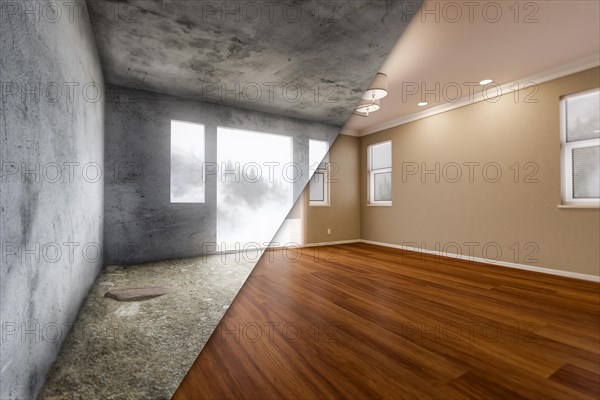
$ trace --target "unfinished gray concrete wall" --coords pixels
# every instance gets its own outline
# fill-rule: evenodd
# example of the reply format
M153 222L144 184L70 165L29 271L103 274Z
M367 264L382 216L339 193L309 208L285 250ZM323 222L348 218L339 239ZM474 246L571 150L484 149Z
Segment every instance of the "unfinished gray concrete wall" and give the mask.
M35 399L62 342L68 337L70 327L102 264L103 177L103 145L104 101L98 90L104 83L90 24L84 16L85 1L66 2L26 1L0 2L0 146L2 172L0 192L1 211L0 218L1 265L0 274L0 306L2 329L0 348L0 399Z
M340 127L222 105L200 102L188 99L121 87L111 87L106 106L105 166L112 173L105 178L105 263L131 263L192 256L203 254L203 245L216 242L217 214L217 175L208 175L206 182L205 203L195 204L170 204L170 179L171 119L205 124L206 162L216 162L217 142L217 126L284 135L293 137L294 153L293 159L302 171L301 177L294 181L294 201L299 196L309 179L308 139L327 140L331 145L339 133Z

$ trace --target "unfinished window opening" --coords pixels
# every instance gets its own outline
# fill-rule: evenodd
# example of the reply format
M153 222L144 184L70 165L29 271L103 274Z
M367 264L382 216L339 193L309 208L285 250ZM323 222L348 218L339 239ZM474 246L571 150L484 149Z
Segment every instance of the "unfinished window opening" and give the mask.
M217 239L221 251L242 251L252 248L268 246L292 207L293 203L293 185L295 169L293 162L293 140L288 136L217 127L217 161L219 168L217 187Z
M170 191L170 203L205 203L204 165L205 159L205 138L204 125L173 120L171 123L171 168Z

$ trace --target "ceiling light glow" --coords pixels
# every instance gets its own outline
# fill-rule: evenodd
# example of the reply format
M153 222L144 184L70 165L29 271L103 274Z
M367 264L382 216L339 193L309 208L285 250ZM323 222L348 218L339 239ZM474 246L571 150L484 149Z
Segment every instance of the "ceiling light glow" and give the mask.
M486 85L493 82L493 80L491 79L485 79L479 82L479 84L483 86L484 85Z
M427 103L429 102L419 102L418 105L419 107L423 107L429 104Z

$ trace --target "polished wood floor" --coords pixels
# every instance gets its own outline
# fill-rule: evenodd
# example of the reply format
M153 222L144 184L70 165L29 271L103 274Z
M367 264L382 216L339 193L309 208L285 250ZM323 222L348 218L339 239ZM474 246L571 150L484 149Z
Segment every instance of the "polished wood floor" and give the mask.
M443 399L598 399L600 395L600 312L598 284L507 268L456 260L363 244L351 244L320 248L315 258L315 249L304 249L300 260L292 260L296 253L290 252L287 261L280 250L265 253L175 394L174 399L330 399L334 398Z

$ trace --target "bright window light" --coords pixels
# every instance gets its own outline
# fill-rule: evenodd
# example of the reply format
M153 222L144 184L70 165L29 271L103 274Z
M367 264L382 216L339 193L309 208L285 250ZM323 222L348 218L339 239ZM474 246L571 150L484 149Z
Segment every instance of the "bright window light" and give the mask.
M263 247L269 244L293 206L293 182L295 178L293 160L293 142L291 137L280 135L217 127L217 161L219 168L217 184L217 242L226 246L220 250L231 250L244 249L244 246L256 245Z
M171 121L171 172L170 199L171 203L205 203L205 198L204 170L205 154L205 140L204 125L178 121Z

